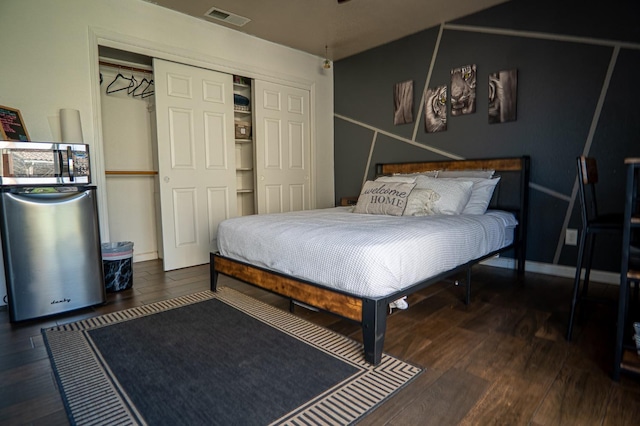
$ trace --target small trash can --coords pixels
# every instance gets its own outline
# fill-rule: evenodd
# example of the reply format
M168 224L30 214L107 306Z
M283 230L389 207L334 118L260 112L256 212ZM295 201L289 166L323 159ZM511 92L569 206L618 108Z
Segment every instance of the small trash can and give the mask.
M133 271L132 267L133 247L133 242L127 241L122 242L108 243L102 243L101 248L106 292L116 292L126 290L131 288L133 284Z

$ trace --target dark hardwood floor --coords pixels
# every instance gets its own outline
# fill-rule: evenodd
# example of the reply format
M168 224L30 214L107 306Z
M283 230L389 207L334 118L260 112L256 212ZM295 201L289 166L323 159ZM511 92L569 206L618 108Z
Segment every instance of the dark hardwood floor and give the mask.
M624 376L619 383L610 379L613 350L615 309L613 305L585 305L583 319L575 329L573 343L564 340L572 280L528 273L523 282L516 282L514 271L477 265L473 270L472 303L466 307L462 301L464 289L449 281L437 284L409 298L410 309L396 312L389 316L385 352L427 368L423 374L363 420L361 425L443 425L466 424L537 425L637 425L640 418L640 379ZM159 261L134 263L134 284L132 289L108 295L108 302L104 305L42 320L10 324L7 309L0 311L0 425L67 425L68 421L56 385L40 332L41 328L209 289L208 264L164 273ZM359 326L330 315L297 307L295 314L361 341ZM224 277L220 284L233 287L273 305L288 309L288 300ZM591 290L615 302L618 287L593 283Z

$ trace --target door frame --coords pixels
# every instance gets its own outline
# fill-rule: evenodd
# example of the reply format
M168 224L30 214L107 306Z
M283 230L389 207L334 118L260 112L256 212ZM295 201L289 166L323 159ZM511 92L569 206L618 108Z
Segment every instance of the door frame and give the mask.
M315 103L316 95L314 82L278 73L258 67L235 62L194 52L188 50L122 34L100 28L89 27L89 66L91 83L93 90L92 102L93 112L94 143L90 150L92 161L92 175L93 183L99 188L98 195L98 208L100 220L100 229L102 241L109 241L109 233L104 154L104 145L102 127L102 114L100 102L99 61L99 46L104 46L192 66L211 70L289 86L310 91L310 136L311 158L316 158L315 123ZM316 202L316 191L317 173L314 160L311 165L310 204L309 208L315 208Z

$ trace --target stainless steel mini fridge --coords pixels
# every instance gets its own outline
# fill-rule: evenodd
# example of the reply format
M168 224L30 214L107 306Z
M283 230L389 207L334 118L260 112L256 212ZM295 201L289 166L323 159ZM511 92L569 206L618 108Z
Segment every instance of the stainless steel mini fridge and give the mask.
M0 224L10 318L13 322L47 316L98 304L105 303L105 291L97 210L96 188L88 185L88 153L86 145L51 144L51 149L22 144L19 148L3 146L6 142L1 142L3 166L0 187ZM38 155L27 155L33 146ZM77 160L84 164L85 170L79 169ZM25 157L29 157L30 165L23 164Z

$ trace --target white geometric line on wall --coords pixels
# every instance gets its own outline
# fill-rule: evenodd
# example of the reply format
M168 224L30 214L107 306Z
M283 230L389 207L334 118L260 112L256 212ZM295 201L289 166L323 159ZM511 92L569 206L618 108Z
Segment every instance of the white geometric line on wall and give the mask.
M370 130L409 144L435 153L443 156L450 159L459 160L464 158L452 153L420 143L414 141L397 135L351 118L345 116L340 114L334 113L334 117L335 117Z

